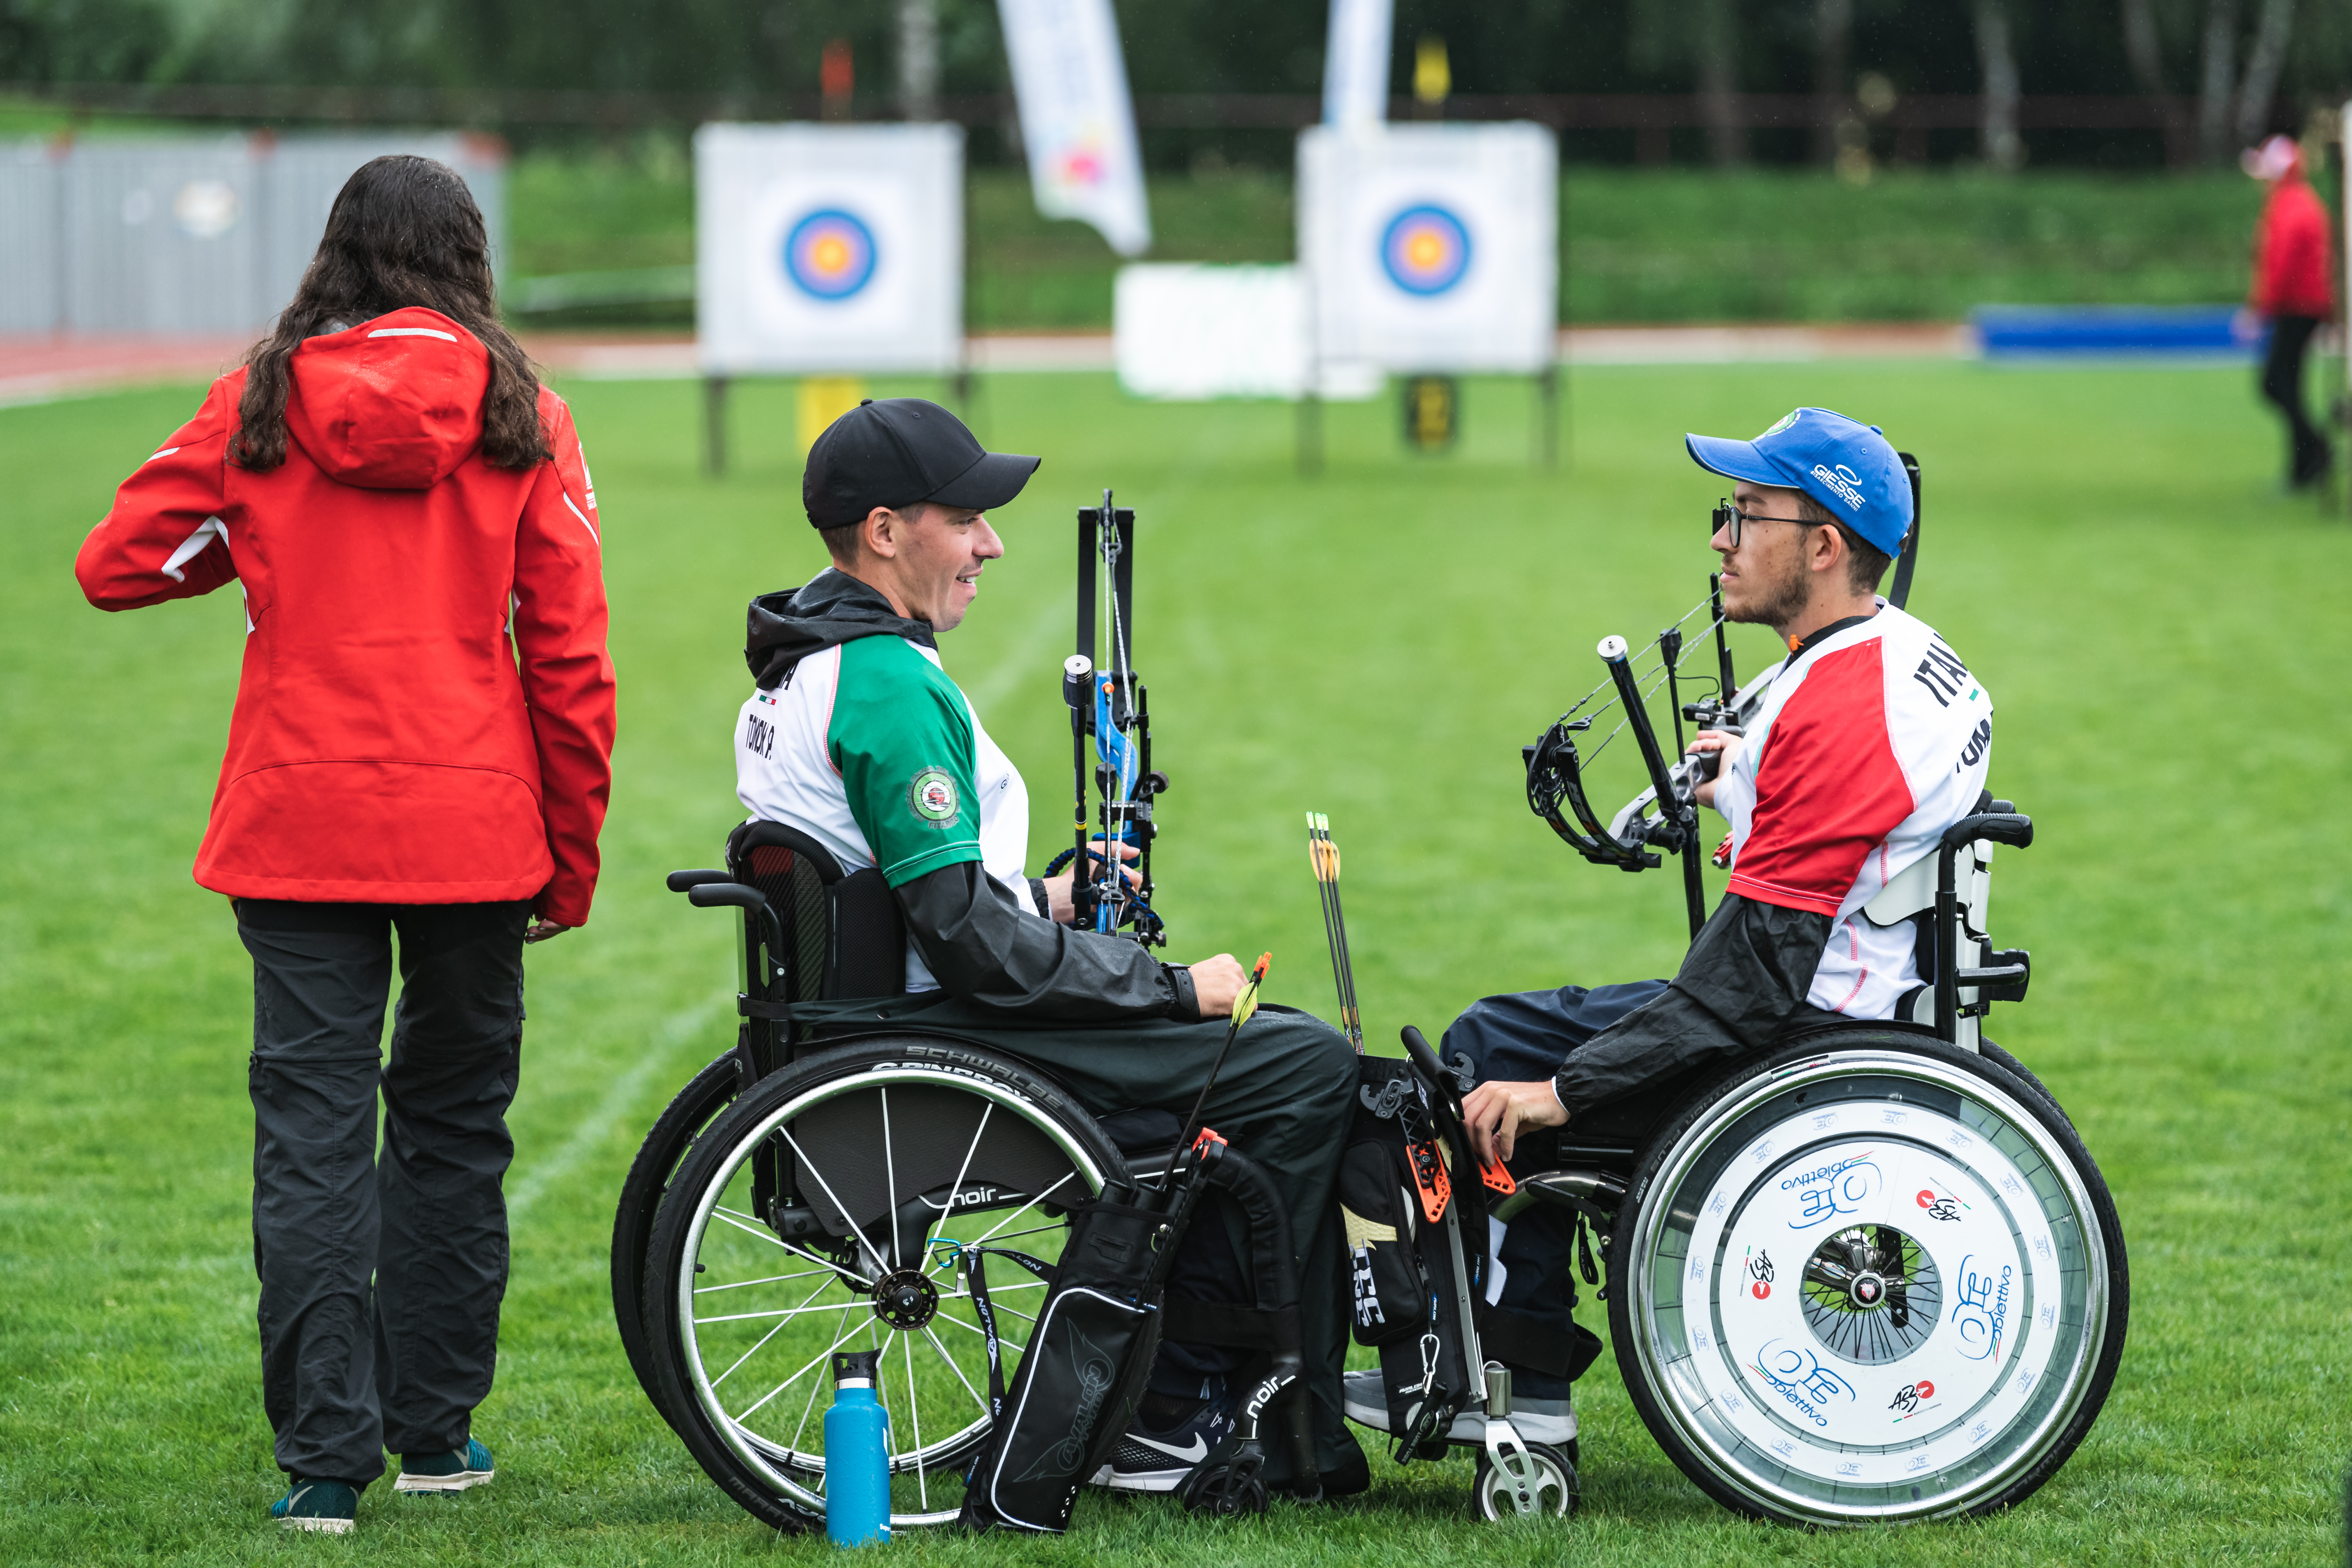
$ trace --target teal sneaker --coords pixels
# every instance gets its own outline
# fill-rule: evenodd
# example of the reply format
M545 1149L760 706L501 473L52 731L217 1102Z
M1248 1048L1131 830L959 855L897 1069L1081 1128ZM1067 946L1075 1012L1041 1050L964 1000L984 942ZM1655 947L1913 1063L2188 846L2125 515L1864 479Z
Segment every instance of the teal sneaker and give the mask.
M461 1491L490 1481L495 1474L491 1451L478 1440L469 1439L463 1450L430 1454L403 1454L401 1472L394 1483L396 1491L416 1493Z
M272 1505L269 1515L286 1529L341 1534L353 1531L359 1489L341 1481L298 1477L290 1477L289 1495Z

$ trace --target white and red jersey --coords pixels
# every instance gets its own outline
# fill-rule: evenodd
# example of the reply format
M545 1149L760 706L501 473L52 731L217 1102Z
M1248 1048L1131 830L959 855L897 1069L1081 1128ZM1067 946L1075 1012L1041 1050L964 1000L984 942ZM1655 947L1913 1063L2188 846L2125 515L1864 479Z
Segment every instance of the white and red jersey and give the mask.
M1884 928L1867 920L1861 908L1916 860L1934 851L1944 830L1975 808L1989 773L1992 704L1982 684L1929 626L1882 601L1874 616L1837 631L1784 660L1743 741L1722 767L1714 802L1731 826L1731 892L1762 903L1822 913L1835 921L1806 1000L1814 1006L1861 1019L1891 1018L1901 994L1921 983L1913 951L1917 928L1907 920Z

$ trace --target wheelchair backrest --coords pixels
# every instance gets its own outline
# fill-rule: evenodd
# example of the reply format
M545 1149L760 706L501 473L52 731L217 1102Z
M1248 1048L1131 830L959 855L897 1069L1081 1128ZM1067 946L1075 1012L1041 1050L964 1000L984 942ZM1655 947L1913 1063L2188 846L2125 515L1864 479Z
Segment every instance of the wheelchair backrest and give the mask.
M740 825L728 839L727 858L730 874L764 893L782 927L784 952L774 956L782 972L771 982L755 973L750 980L769 993L762 1000L786 1003L900 994L904 990L906 935L895 896L877 868L845 872L832 853L804 832L783 824L756 819Z

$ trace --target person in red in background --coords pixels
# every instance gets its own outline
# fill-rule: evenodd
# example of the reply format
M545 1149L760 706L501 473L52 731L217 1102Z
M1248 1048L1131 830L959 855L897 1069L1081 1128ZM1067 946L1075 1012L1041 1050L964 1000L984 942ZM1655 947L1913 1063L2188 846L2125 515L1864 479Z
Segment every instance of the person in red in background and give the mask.
M254 967L255 1246L265 1408L290 1488L270 1512L290 1528L345 1532L388 1447L403 1455L399 1491L464 1490L493 1473L469 1417L490 1386L509 1248L501 1182L513 1151L503 1116L517 1089L523 1007L522 948L588 921L616 722L595 497L570 415L498 321L481 213L457 174L432 160L402 155L372 161L344 184L296 296L242 368L215 382L198 413L129 478L75 562L82 591L99 608L123 611L237 584L246 628L242 679L195 880L229 897ZM387 1061L378 1059L396 933L402 989Z
M2257 229L2249 309L2267 319L2271 336L2261 381L2262 395L2278 407L2288 425L2290 447L2287 489L2298 490L2326 476L2333 461L2329 442L2306 414L2304 399L2304 362L2315 331L2334 314L2331 218L2327 208L2305 178L2299 144L2291 137L2277 135L2241 155L2245 172L2271 186Z

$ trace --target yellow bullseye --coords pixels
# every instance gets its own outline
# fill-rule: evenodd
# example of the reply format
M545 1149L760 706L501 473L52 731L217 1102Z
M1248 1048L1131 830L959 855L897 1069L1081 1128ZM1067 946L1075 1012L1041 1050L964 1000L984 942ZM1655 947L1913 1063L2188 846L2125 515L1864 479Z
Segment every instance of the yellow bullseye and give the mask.
M835 273L845 270L850 263L850 247L842 237L829 235L818 238L812 247L810 254L813 266L821 273Z
M1415 269L1433 269L1444 263L1447 247L1444 237L1432 231L1423 229L1412 234L1406 242L1405 252L1408 264Z

